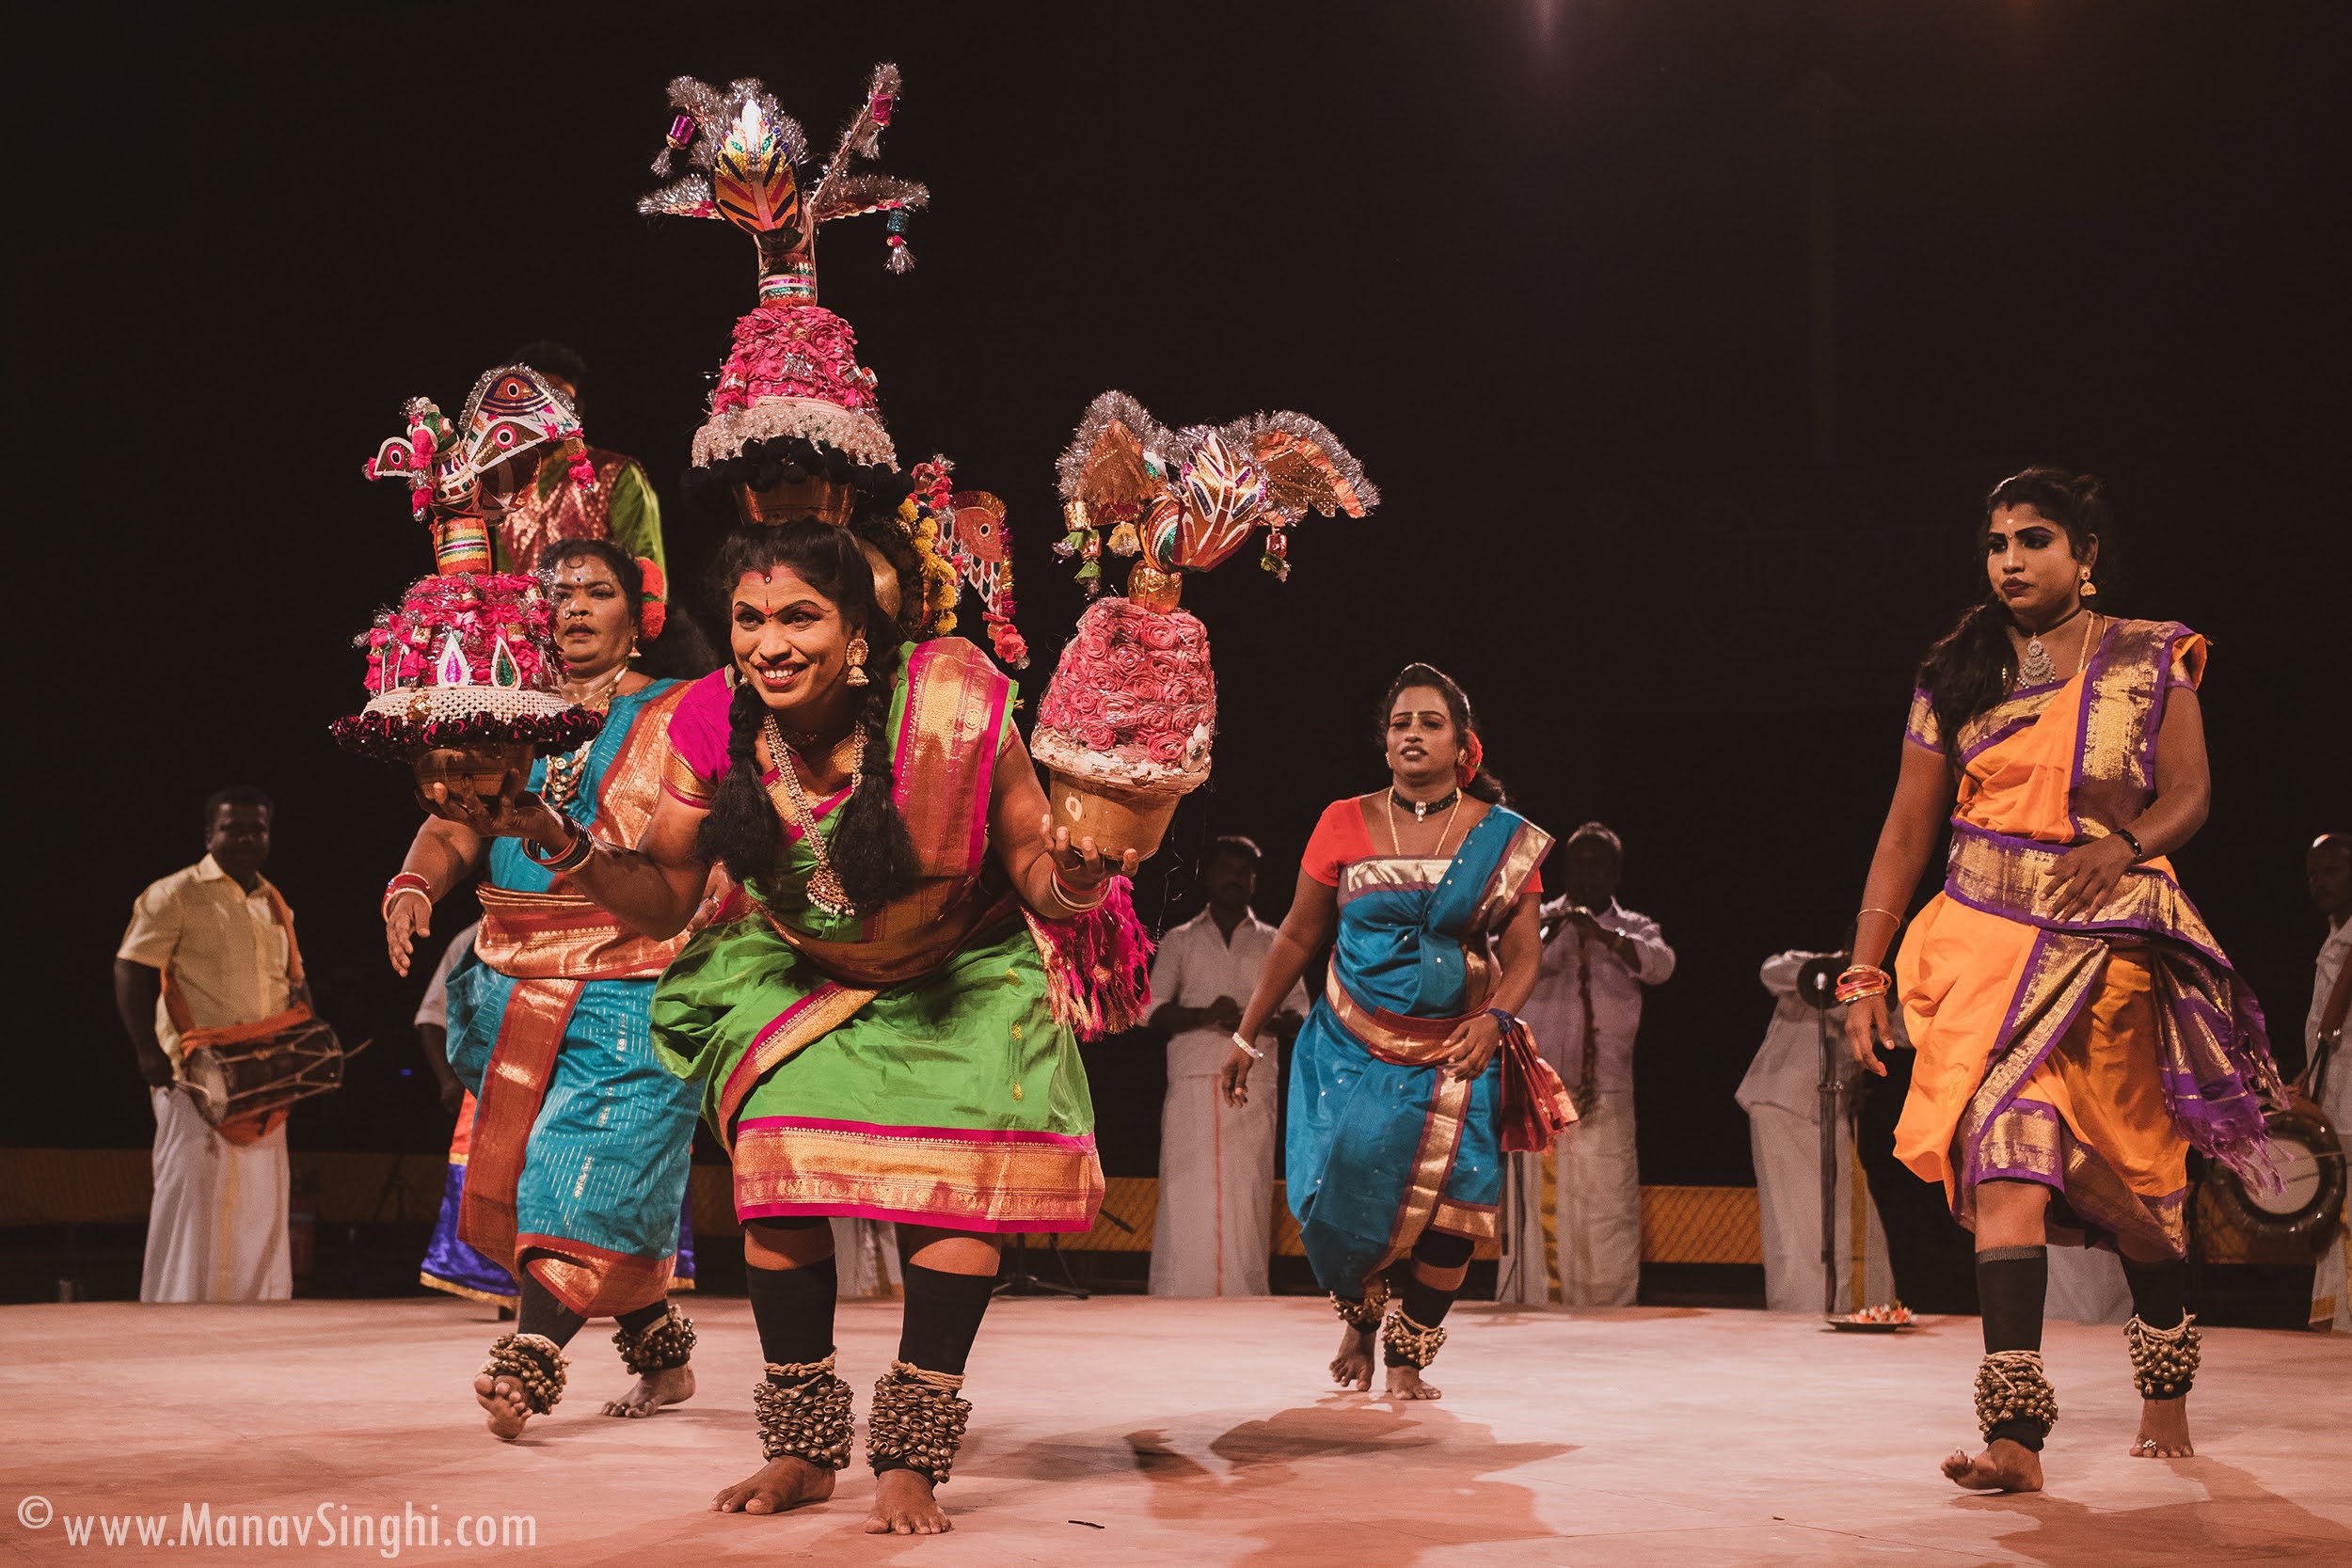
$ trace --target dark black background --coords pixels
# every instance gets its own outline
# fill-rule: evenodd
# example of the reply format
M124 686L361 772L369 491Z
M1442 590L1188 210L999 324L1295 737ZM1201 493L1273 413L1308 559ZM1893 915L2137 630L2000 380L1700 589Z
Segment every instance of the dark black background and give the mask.
M418 987L388 973L374 907L416 819L400 777L336 752L324 726L361 698L351 635L429 559L400 492L358 473L412 393L454 404L481 369L541 334L584 351L591 436L643 457L670 506L674 568L711 542L675 502L687 439L755 277L750 241L722 224L639 219L672 74L762 75L825 147L880 57L900 62L907 87L881 166L933 186L909 277L886 277L878 219L826 230L823 299L854 323L902 454L941 451L1011 504L1035 692L1081 602L1057 561L1053 460L1092 394L1121 386L1172 424L1293 406L1329 423L1386 493L1371 519L1302 527L1286 586L1237 561L1191 587L1222 677L1216 770L1138 890L1148 913L1181 916L1204 834L1247 830L1267 845L1272 918L1321 805L1378 782L1370 709L1400 663L1428 657L1463 680L1520 808L1557 832L1601 816L1629 841L1625 902L1661 920L1682 967L1652 998L1642 1038L1642 1155L1649 1181L1747 1180L1747 1133L1730 1097L1768 1013L1755 966L1781 946L1831 944L1852 908L1892 777L1911 661L1971 594L1978 498L2001 475L2035 460L2096 469L2111 481L2126 577L2102 608L2183 620L2213 636L2214 821L2180 860L2186 883L2266 1000L2292 1058L2321 929L2300 889L2301 845L2345 822L2344 669L2343 7L2058 4L1040 8L364 8L295 21L123 14L13 62L19 125L8 356L17 710L10 1144L144 1144L151 1122L107 994L111 950L139 887L196 858L201 797L248 780L280 800L273 876L296 908L319 993L348 1037L375 1037L346 1091L295 1116L298 1147L428 1150L447 1135L405 1022ZM1788 101L1818 71L1850 103L1834 119L1836 444L1821 463L1811 437L1807 119ZM1159 1068L1151 1040L1093 1052L1109 1168L1150 1170Z

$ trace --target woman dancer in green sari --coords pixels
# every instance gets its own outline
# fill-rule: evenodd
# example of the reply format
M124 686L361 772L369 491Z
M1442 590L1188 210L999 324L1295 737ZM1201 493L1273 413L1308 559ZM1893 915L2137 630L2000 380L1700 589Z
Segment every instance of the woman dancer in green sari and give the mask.
M1113 863L1049 831L1048 806L1011 719L1014 687L975 646L953 637L897 645L867 560L848 529L804 521L737 531L722 550L733 652L729 668L692 689L672 720L664 797L634 852L598 842L520 797L509 827L544 846L548 864L641 932L668 934L687 925L713 861L724 863L744 891L673 963L655 992L655 1045L699 1090L706 1118L734 1156L751 1296L769 1370L755 1392L767 1465L713 1500L720 1511L770 1513L829 1497L849 1455L850 1388L834 1371L832 1214L897 1220L905 1255L906 1316L898 1359L875 1389L866 1452L879 1480L868 1530L930 1534L949 1527L932 1493L947 1478L971 1407L958 1393L1008 1231L1077 1231L1090 1227L1104 1191L1076 1030L1121 1026L1141 1002L1142 942Z

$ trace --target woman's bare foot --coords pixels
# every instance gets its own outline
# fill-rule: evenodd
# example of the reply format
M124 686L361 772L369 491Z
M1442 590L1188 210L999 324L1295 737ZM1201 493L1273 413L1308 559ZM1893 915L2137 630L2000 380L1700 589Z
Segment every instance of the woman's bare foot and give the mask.
M684 1402L695 1392L695 1384L691 1366L682 1366L648 1374L642 1374L624 1395L605 1402L602 1413L612 1417L648 1417L661 1406Z
M865 1532L918 1535L945 1533L954 1528L935 1499L933 1484L925 1473L906 1467L882 1471L877 1477L875 1502L864 1526Z
M2184 1395L2170 1400L2144 1400L2137 1437L2128 1452L2134 1457L2168 1459L2193 1457L2186 1411L2187 1396Z
M1338 1353L1329 1364L1329 1372L1335 1384L1344 1387L1351 1386L1360 1391L1368 1391L1373 1370L1376 1329L1359 1330L1343 1322L1342 1341Z
M770 1462L747 1481L722 1490L715 1496L711 1507L714 1512L771 1514L830 1497L835 1485L835 1473L796 1456L787 1455Z
M473 1390L479 1402L488 1414L488 1430L502 1440L512 1441L519 1436L532 1414L522 1384L511 1376L493 1377L485 1372L474 1378Z
M1384 1398L1413 1401L1442 1399L1442 1390L1423 1380L1419 1370L1408 1366L1386 1368L1386 1385Z
M1941 1465L1943 1473L1957 1484L1972 1491L2037 1492L2042 1489L2043 1476L2039 1454L2010 1439L1996 1439L1973 1460L1961 1450L1955 1450Z

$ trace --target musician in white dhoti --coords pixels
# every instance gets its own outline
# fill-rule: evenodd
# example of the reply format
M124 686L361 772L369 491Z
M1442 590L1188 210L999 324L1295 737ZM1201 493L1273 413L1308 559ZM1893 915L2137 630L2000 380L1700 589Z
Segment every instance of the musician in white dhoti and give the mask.
M140 1294L146 1302L278 1300L292 1296L288 1207L289 1170L282 1112L259 1124L210 1125L177 1083L183 1034L261 1022L286 1012L295 997L299 973L289 909L276 888L259 874L269 851L272 803L258 790L241 786L217 793L205 805L206 854L199 863L150 885L138 898L115 961L118 1009L141 1064L154 1107L153 1190Z
M1213 843L1200 873L1208 903L1200 914L1163 935L1151 971L1152 994L1158 1004L1150 1022L1169 1036L1157 1206L1151 1258L1150 1291L1164 1297L1267 1294L1279 1099L1270 1083L1237 1109L1225 1101L1219 1073L1232 1051L1232 1034L1265 963L1277 928L1258 919L1250 907L1261 853L1255 842L1234 834ZM1286 1042L1311 1006L1302 984L1295 984L1269 1028Z
M1549 936L1535 990L1519 1014L1542 1053L1567 1084L1580 1114L1550 1153L1511 1155L1503 1217L1513 1246L1499 1274L1498 1298L1525 1304L1587 1307L1633 1305L1638 1292L1641 1252L1640 1179L1636 1158L1632 1053L1645 988L1665 982L1677 961L1655 921L1624 908L1614 897L1624 861L1621 841L1612 830L1595 821L1577 829L1562 850L1565 895L1542 906Z
M1842 969L1844 957L1790 950L1765 960L1758 977L1776 1004L1763 1041L1734 1097L1748 1116L1757 1187L1768 1307L1773 1311L1820 1312L1824 1307L1824 1273L1821 1258L1822 1170L1820 1116L1823 1058L1821 1012L1798 992L1799 973L1808 960L1827 957ZM1852 1220L1859 1174L1851 1120L1842 1111L1837 1117L1835 1212L1836 1311L1844 1312L1894 1300L1894 1279L1881 1218L1865 1186L1859 1190L1866 1217L1861 1290L1854 1290ZM1828 1021L1831 1063L1849 1091L1859 1072L1843 1047L1843 1009L1831 1006Z
M2299 1086L2332 1120L2348 1159L2352 1159L2352 1062L2342 1041L2348 1010L2352 1011L2352 833L2328 833L2313 843L2307 854L2307 873L2312 897L2329 921L2329 932L2320 950L2305 1032L2307 1068ZM2318 1260L2313 1283L2310 1322L2312 1328L2352 1334L2352 1215L2348 1212L2347 1224Z

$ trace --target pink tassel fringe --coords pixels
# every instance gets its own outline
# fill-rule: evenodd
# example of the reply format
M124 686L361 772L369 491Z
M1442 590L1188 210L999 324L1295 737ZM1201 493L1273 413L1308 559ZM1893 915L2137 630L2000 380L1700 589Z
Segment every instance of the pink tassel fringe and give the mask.
M1082 1040L1092 1041L1139 1025L1150 1007L1149 965L1155 945L1135 914L1128 878L1115 877L1108 881L1103 905L1082 916L1051 922L1031 913L1028 922L1047 966L1049 1003L1057 1021L1073 1028Z

